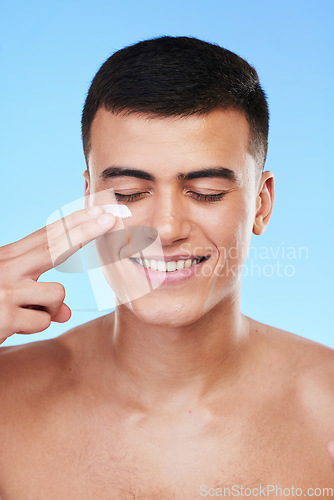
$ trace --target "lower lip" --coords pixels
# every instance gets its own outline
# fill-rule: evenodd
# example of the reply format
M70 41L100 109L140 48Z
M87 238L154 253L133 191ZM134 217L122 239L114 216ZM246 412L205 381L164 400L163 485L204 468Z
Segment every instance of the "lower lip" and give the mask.
M155 271L150 268L146 268L140 264L133 260L129 259L134 265L139 272L150 281L152 285L156 284L167 285L171 285L175 284L182 283L190 279L200 268L208 259L196 264L189 267L174 271L166 271L165 273L160 271ZM163 275L164 279L162 283L161 280Z

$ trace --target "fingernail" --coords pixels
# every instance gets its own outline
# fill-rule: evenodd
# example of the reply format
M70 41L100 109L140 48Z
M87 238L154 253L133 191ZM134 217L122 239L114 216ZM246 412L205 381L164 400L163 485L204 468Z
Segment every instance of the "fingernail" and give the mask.
M103 214L97 219L97 223L103 225L110 225L110 224L112 221L112 219L109 214Z

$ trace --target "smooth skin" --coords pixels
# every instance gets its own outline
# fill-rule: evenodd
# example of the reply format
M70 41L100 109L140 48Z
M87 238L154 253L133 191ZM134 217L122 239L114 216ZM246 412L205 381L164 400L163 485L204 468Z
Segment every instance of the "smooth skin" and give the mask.
M110 202L127 203L133 215L131 224L157 228L165 256L196 253L210 255L205 272L177 285L164 285L137 299L118 306L114 313L77 327L57 338L29 345L0 348L1 409L0 414L0 494L1 500L52 499L200 499L201 486L221 488L236 484L251 488L266 484L287 488L334 488L334 476L329 455L334 456L334 350L246 317L240 313L240 276L252 232L260 236L270 220L274 198L274 176L269 170L261 173L249 152L249 126L244 116L236 111L215 111L197 118L150 119L142 115L117 116L100 109L92 123L89 171L84 173L87 202L97 200L98 192L114 192ZM32 333L46 328L51 321L66 321L71 313L64 303L64 289L53 283L48 290L36 281L61 254L66 258L84 243L100 236L98 246L102 260L115 220L111 215L106 226L98 226L96 217L84 211L70 216L66 223L72 235L73 249L68 251L61 225L54 226L51 250L44 229L1 250L1 306L5 319L0 336L4 338L18 331ZM236 183L223 178L199 178L183 182L177 175L215 166L223 166L236 172ZM155 177L155 181L122 176L105 179L100 176L105 169L115 165L144 171ZM130 286L135 270L131 263L124 263L128 272L124 287ZM222 199L208 202L196 196L223 193ZM43 312L24 308L26 304L43 306ZM133 201L125 201L124 195L142 193ZM114 279L105 266L108 283Z

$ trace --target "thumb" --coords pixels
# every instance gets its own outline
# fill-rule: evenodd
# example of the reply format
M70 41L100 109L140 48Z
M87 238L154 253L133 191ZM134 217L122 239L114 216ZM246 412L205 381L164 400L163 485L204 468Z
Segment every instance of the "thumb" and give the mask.
M331 457L332 461L332 468L334 472L334 440L331 440L328 444L328 451Z

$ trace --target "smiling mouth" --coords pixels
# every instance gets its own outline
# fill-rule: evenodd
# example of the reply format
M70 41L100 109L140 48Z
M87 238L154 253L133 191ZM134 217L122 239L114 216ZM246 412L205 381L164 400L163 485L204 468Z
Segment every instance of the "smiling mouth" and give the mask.
M182 259L175 261L166 261L150 259L145 259L129 257L129 259L138 264L142 265L144 268L154 270L152 271L169 272L176 272L185 268L188 268L199 264L210 258L210 256L197 258Z

